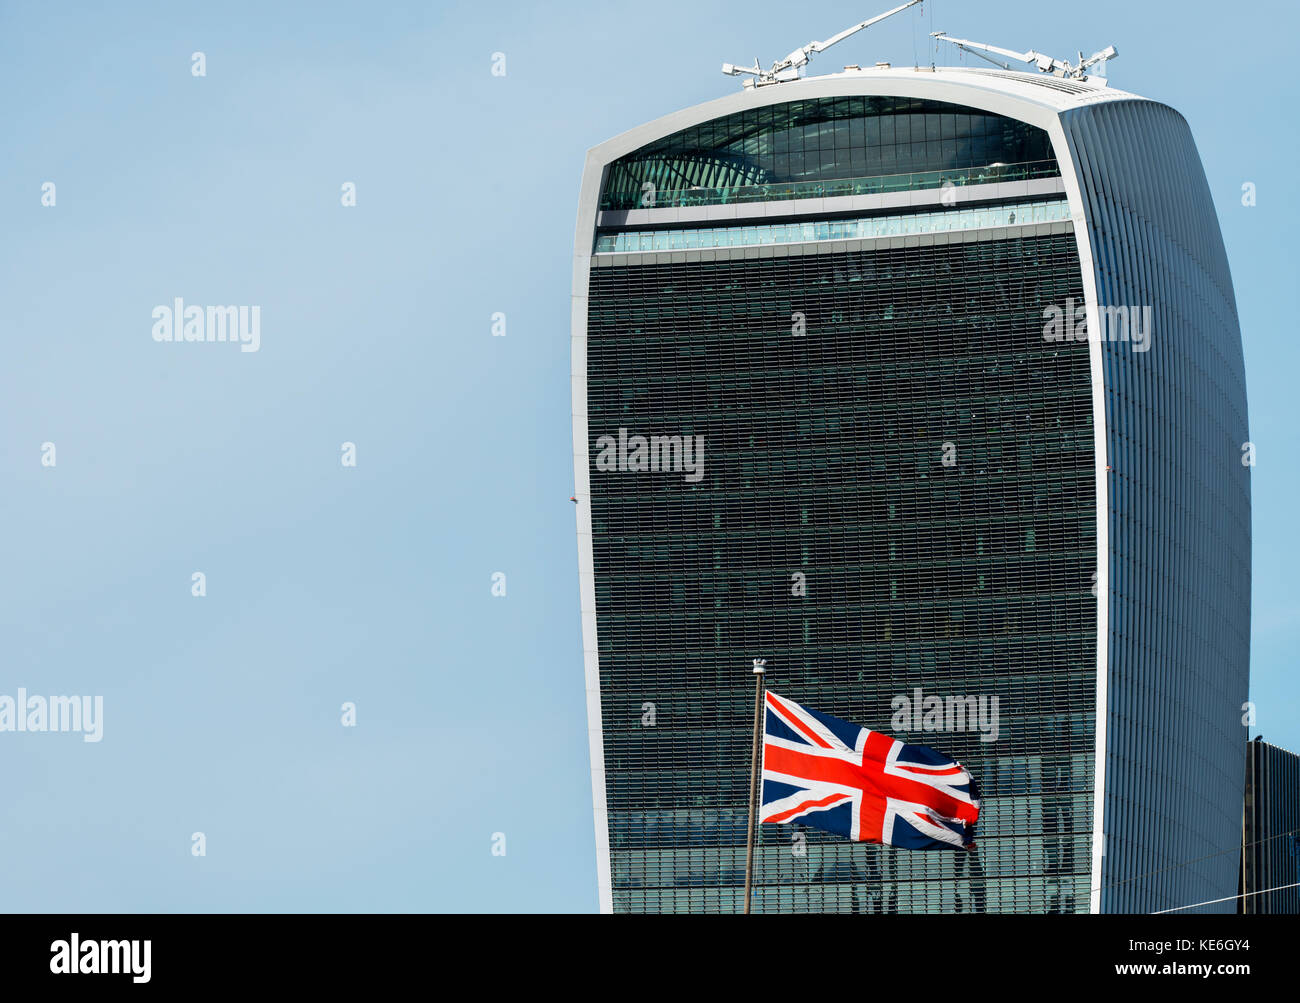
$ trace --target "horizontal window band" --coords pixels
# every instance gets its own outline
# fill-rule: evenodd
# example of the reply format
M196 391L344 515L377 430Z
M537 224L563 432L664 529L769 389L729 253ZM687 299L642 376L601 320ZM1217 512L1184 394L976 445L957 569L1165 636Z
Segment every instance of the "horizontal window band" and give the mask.
M732 248L919 235L1068 221L1071 217L1068 200L1058 199L1031 203L1014 203L916 213L881 215L849 219L786 222L769 224L669 229L599 234L595 242L594 254L616 254Z

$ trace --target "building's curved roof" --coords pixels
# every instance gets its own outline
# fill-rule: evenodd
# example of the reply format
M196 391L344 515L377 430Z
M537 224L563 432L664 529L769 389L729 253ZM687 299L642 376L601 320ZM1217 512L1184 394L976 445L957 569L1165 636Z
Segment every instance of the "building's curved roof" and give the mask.
M977 87L1038 101L1061 111L1100 100L1146 100L1137 95L1109 86L1103 78L1094 76L1083 79L1066 79L1043 73L960 67L940 67L933 70L897 69L848 70L830 77L872 74L897 76L901 74L932 73L937 77L962 79L966 86Z
M1120 100L1147 101L1140 96L1108 86L1103 78L1065 79L1041 73L958 67L870 67L793 80L760 87L750 87L670 114L627 131L593 148L588 155L589 164L605 164L669 134L745 109L800 100L851 95L891 95L930 99L981 108L1044 127L1064 112L1095 103Z

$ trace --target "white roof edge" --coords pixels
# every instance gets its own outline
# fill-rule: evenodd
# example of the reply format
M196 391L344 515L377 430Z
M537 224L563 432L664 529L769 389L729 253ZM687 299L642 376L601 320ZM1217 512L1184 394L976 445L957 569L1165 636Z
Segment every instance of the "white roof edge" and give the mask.
M925 98L976 107L1039 125L1069 110L1104 101L1121 100L1147 101L1144 97L1091 81L1064 81L1039 73L958 67L904 67L874 68L852 69L760 87L746 88L669 114L635 127L589 149L587 157L588 167L603 166L655 140L690 127L746 109L815 98L865 95ZM1086 88L1086 93L1067 93L1052 86L1057 81Z

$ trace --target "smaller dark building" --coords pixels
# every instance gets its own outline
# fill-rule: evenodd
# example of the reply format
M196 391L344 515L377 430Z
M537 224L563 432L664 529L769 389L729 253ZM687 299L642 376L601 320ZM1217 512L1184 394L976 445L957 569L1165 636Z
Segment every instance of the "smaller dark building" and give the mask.
M1267 914L1300 914L1300 823L1300 756L1257 738L1248 744L1244 809L1240 912Z

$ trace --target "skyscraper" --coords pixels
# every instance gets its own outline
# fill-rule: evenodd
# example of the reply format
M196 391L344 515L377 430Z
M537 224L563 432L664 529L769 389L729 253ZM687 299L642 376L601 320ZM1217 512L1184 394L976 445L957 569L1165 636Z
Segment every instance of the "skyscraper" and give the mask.
M1104 81L995 70L876 67L749 88L635 128L589 151L580 194L572 301L573 411L580 577L601 909L620 911L738 911L743 875L753 657L767 657L770 687L802 704L954 755L978 777L985 801L976 853L911 853L764 825L757 857L755 911L1042 912L1147 911L1236 894L1249 638L1250 528L1245 372L1231 279L1209 189L1187 124L1173 108L1108 87Z

